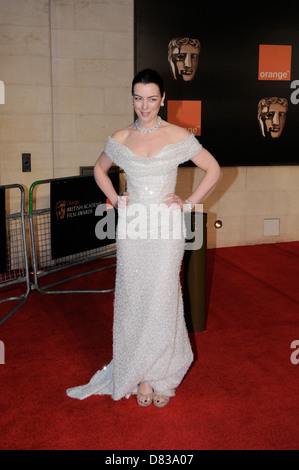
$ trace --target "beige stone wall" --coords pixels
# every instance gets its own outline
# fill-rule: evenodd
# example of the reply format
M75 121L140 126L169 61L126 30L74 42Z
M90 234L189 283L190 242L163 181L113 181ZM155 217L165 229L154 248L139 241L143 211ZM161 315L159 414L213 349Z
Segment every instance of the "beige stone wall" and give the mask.
M79 166L92 165L102 149L109 133L131 121L133 116L130 95L130 85L133 73L133 10L131 1L62 1L56 0L51 2L52 66L54 132L54 178L79 173Z
M0 77L5 85L5 104L0 105L0 184L22 183L28 188L33 181L41 176L50 177L53 173L51 90L49 19L48 4L45 0L21 1L2 0L0 4ZM32 153L32 173L22 173L21 153Z
M130 86L134 69L133 62L133 4L131 0L86 1L82 0L0 0L0 78L5 84L5 104L0 106L0 184L21 183L28 190L34 181L80 174L80 166L92 165L102 150L108 134L131 121L133 116L130 93ZM38 200L38 207L48 207L48 185L41 185L34 193ZM31 173L22 173L21 153L31 153Z
M222 168L222 176L216 187L205 199L203 203L204 210L208 215L208 247L235 246L266 243L283 242L299 240L299 166L263 166L261 167L228 167ZM183 168L179 170L178 190L186 199L190 193L190 187L194 188L203 177L203 173L198 169L189 169ZM213 225L216 219L222 220L222 228L217 231ZM273 235L273 225L275 234L277 225L279 229L279 235ZM266 224L270 219L270 235Z
M21 183L28 190L34 181L67 176L78 175L80 166L92 165L101 151L109 134L131 121L133 116L130 95L130 86L133 73L133 0L0 0L0 78L5 84L5 104L0 104L0 184ZM246 167L224 168L222 177L216 188L204 201L204 209L208 214L208 245L212 247L299 240L299 167L283 167ZM183 167L179 172L177 191L184 197L188 197L202 176L202 171ZM264 236L264 219L279 219L279 235ZM32 173L22 173L21 154L27 152L32 154ZM42 186L37 194L40 207L48 206L48 186ZM215 219L221 219L224 225L219 231L214 228Z

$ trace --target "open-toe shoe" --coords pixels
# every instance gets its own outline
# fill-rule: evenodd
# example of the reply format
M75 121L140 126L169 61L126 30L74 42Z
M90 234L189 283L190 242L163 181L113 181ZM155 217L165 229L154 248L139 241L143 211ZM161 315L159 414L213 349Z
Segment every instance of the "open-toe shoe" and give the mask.
M161 408L165 406L169 403L169 397L155 392L153 398L154 405L159 408Z
M137 396L137 401L138 405L142 407L146 407L150 405L152 403L153 399L153 391L149 393L145 394L144 394L139 391L139 387L138 385Z

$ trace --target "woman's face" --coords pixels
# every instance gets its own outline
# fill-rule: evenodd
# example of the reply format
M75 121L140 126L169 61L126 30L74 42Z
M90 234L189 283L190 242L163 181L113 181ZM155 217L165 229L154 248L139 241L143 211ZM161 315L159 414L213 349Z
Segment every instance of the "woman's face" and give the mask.
M153 83L145 84L141 83L137 83L134 87L133 100L134 109L139 120L146 124L150 124L151 122L156 120L161 104L164 100L165 96L165 92L162 98L161 95L160 90L158 85Z

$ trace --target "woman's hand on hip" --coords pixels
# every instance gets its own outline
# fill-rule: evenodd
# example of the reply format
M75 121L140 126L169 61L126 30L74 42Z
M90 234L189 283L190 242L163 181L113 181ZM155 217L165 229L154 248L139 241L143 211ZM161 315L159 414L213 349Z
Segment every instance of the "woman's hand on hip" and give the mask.
M180 209L187 212L189 211L189 207L183 199L179 196L174 193L170 193L165 196L167 200L166 199L165 203L170 209L175 210Z
M129 205L129 198L128 200L129 193L125 192L120 195L119 195L116 203L115 206L116 209L120 209L124 208Z

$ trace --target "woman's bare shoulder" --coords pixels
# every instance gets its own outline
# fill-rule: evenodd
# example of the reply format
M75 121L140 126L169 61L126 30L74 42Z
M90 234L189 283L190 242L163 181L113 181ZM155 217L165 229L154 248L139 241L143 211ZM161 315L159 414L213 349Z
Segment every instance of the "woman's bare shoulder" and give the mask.
M165 121L164 129L167 134L168 134L168 138L174 143L184 139L190 136L190 132L186 129L176 125L166 122Z
M133 126L131 125L124 128L118 130L114 132L111 136L113 139L122 144L123 144L131 133L133 128Z

